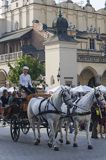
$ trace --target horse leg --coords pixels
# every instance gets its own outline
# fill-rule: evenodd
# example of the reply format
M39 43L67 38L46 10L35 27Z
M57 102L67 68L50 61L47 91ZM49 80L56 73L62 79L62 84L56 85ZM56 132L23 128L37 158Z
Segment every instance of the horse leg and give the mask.
M35 123L36 119L35 119L34 115L31 114L30 109L30 105L29 105L27 110L27 114L30 125L32 128L34 136L34 144L37 145L39 143L36 143L37 141L35 129Z
M70 121L68 119L65 126L66 134L66 144L70 144L69 135L68 130L69 132Z
M62 124L63 120L61 119L60 119L58 128L60 132L60 137L59 142L62 143L63 143L63 137L62 128Z
M32 128L34 136L34 145L38 145L38 143L35 130L35 122L34 118L30 119L29 120L30 124Z
M91 142L90 134L89 129L90 125L90 121L87 121L86 124L86 133L88 144L88 149L93 149Z
M52 144L54 148L55 151L58 151L59 149L57 145L57 143L55 137L55 132L54 125L54 121L50 120L48 120L48 122L51 132L50 131L49 141L48 145Z
M35 128L35 121L33 121L32 126L32 128L34 136L34 145L38 145L39 144L37 138Z
M74 123L75 130L74 133L74 140L73 147L78 147L78 145L76 141L77 140L78 128L78 121L75 120Z
M53 140L52 135L51 125L52 125L50 121L48 119L48 127L50 128L49 139L48 144L49 148L51 148L53 144Z
M54 150L56 151L60 150L59 149L57 145L57 137L59 124L59 120L58 118L55 122L54 120L54 125L53 123L55 135L53 142Z
M40 122L38 122L37 125L38 136L37 139L38 145L40 142L41 135L40 132Z
M54 122L54 129L55 133L55 137L56 139L59 131L59 120L58 120Z

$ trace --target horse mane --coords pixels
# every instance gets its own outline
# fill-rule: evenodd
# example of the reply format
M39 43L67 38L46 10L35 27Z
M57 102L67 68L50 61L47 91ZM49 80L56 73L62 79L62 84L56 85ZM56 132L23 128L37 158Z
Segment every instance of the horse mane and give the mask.
M57 97L57 94L58 96L61 90L61 87L59 87L51 96L50 98L53 99Z

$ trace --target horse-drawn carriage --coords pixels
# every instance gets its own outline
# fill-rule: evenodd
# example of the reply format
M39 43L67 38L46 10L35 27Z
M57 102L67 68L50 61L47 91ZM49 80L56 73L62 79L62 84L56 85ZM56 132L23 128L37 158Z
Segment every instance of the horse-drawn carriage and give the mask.
M46 127L48 132L50 131L49 137L49 141L48 143L49 147L53 146L55 151L59 150L58 145L56 139L56 133L58 133L58 127L59 121L63 112L61 107L63 103L63 101L66 106L66 108L71 107L71 109L74 109L74 104L73 106L70 90L64 87L60 87L52 96L47 94L42 93L38 94L34 94L29 96L24 99L21 99L20 105L17 106L17 104L9 107L7 112L5 109L1 113L4 121L11 125L10 126L11 138L12 136L13 141L18 141L20 135L20 131L21 129L24 134L27 134L31 126L33 130L34 136L34 144L39 144L40 142L40 128L42 124L41 122L43 122L47 121L47 123L43 123L43 126ZM76 106L76 109L73 116L75 130L74 141L73 147L77 147L77 139L76 139L78 131L78 124L83 120L86 125L86 129L88 145L88 149L92 149L92 147L90 139L89 129L91 114L91 108L94 102L97 102L105 107L106 103L102 93L98 90L94 90L82 97L80 101L79 100ZM35 123L37 124L38 134L39 135L36 135L35 130ZM41 121L42 117L46 121ZM44 98L37 98L39 97L43 97ZM70 112L70 114L72 113L74 112ZM29 124L30 121L30 126Z
M27 115L27 109L28 103L32 97L40 97L47 98L51 96L48 94L42 93L38 93L36 94L32 94L28 96L25 98L17 98L13 104L12 105L8 105L5 107L0 107L0 123L1 121L4 127L6 123L7 124L10 126L10 131L11 137L14 142L17 142L19 140L20 134L20 130L25 134L27 134L30 128L30 126ZM45 123L44 127L46 125Z

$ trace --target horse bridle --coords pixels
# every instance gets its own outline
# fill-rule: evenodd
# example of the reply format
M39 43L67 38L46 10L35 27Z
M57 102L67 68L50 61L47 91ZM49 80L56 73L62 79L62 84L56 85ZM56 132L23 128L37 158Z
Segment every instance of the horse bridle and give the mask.
M74 104L74 107L77 108L81 109L89 113L91 113L89 111L85 109L78 106L79 105ZM94 93L94 95L92 98L93 100L94 97L94 96L95 96L97 102L99 102L96 96L95 95ZM102 100L101 99L101 101L102 101Z
M70 98L66 100L65 98L66 96L64 92L66 91L62 90L61 93L61 94L63 98L64 103L68 106L70 106L66 103L72 99ZM64 113L60 111L59 111L54 104L51 98L49 99L49 103L53 106L57 113ZM68 91L68 90L67 89L67 91ZM71 105L71 107L72 107L72 106Z
M83 108L82 108L75 104L72 105L76 108L77 108L81 109L85 111L87 111L85 112L90 114L91 112ZM105 99L98 100L98 99L94 93L94 95L98 104L99 105L100 105L100 102L104 100ZM72 99L67 99L70 100ZM100 96L100 95L99 94L99 96ZM94 97L93 96L93 98L94 98ZM99 103L98 103L98 102L99 102Z
M63 98L64 103L68 106L70 106L73 107L67 103L69 102L67 101L71 101L71 98L65 99L66 95L64 90L63 89L61 94ZM67 91L68 93L68 90Z

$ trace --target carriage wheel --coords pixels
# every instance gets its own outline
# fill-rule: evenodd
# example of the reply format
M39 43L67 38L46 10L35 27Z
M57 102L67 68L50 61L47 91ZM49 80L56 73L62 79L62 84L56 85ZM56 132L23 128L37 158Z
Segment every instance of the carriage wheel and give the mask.
M27 134L28 133L30 128L30 124L28 120L22 120L21 127L22 132L25 134Z
M14 142L17 142L19 138L20 134L20 126L19 122L18 117L14 115L11 119L10 127L10 131L12 139Z

